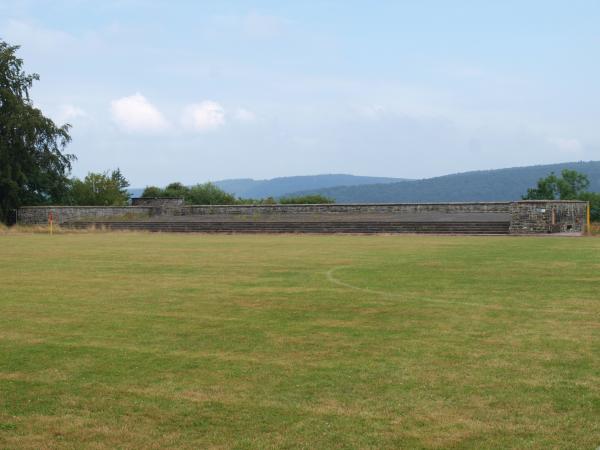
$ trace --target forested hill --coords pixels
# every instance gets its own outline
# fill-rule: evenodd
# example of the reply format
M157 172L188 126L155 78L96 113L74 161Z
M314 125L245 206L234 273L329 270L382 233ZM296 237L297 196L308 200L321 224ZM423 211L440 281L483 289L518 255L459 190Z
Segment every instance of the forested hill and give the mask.
M377 183L384 183L397 182L401 180L400 178L390 178L378 177L358 176L343 174L325 174L322 175L282 177L278 178L264 180L242 179L234 179L218 181L214 182L215 185L227 192L243 198L256 198L279 197L291 192L303 190L313 190L345 185L359 186Z
M395 182L402 181L402 178L375 177L365 176L358 176L343 174L325 174L321 175L316 175L283 177L261 180L256 180L248 178L240 179L229 179L212 182L226 192L242 198L252 198L257 199L271 197L280 197L286 194L294 191L318 189L346 185L360 185ZM130 188L128 190L132 197L138 197L142 195L144 188Z
M538 179L546 176L551 172L559 173L566 168L576 170L587 175L591 183L589 190L600 192L600 161L577 162L521 167L460 173L426 179L359 186L342 186L320 189L304 190L293 194L299 194L318 193L334 199L339 203L394 202L450 202L473 201L502 201L519 200L529 187L534 187Z

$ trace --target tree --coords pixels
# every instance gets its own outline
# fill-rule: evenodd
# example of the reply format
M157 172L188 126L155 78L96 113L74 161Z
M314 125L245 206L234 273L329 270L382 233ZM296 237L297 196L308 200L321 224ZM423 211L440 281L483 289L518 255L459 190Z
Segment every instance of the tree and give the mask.
M190 188L186 196L185 197L186 203L200 205L204 205L233 204L237 202L234 196L224 191L212 183L206 183L204 184L198 184Z
M127 204L129 198L129 194L126 188L130 185L118 168L109 174L108 172L100 173L90 173L82 180L76 178L72 180L72 184L70 192L70 203L77 205L104 206L118 206Z
M148 198L154 198L163 197L163 191L161 188L154 186L147 186L144 190L141 196L141 197Z
M549 200L556 199L567 200L578 199L586 190L589 185L589 181L587 176L574 170L564 169L561 173L560 179L553 173L546 177L538 180L537 187L528 189L527 194L521 198L525 200Z
M600 220L600 193L588 192L586 190L589 186L589 180L587 176L574 170L564 169L561 173L560 179L553 173L546 177L538 180L537 187L528 189L527 194L521 198L525 200L552 200L556 199L567 200L580 200L589 202L590 206L590 215L592 220L596 221Z
M549 176L539 179L537 183L537 187L528 189L526 195L522 196L522 199L527 200L542 200L555 199L558 193L557 178L553 172Z
M142 194L142 197L174 197L183 198L186 204L233 204L237 201L234 196L224 191L215 185L211 183L198 184L192 187L188 187L179 182L173 182L163 189L153 186L147 187Z
M68 123L59 127L50 119L44 116L41 111L33 106L29 93L34 81L39 79L38 74L26 74L23 70L23 60L16 57L16 52L19 48L0 40L0 221L6 221L11 210L15 209L24 204L36 205L62 201L67 193L69 186L68 175L71 169L71 162L75 160L75 155L62 153L70 139Z
M562 177L556 181L560 199L565 200L578 199L587 189L590 183L587 175L578 172L574 170L564 169L562 172Z
M184 198L188 194L189 188L185 186L179 182L173 182L164 189L162 197L171 197Z

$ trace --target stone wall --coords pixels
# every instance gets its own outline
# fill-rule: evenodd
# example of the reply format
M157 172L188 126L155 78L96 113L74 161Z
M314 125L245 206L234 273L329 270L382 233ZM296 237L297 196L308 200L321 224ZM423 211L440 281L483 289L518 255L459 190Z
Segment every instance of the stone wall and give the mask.
M137 198L131 198L132 206L138 206L161 207L166 208L183 206L184 202L184 198L170 197L167 198L163 197L137 197Z
M183 216L188 215L266 215L279 214L283 215L321 213L334 214L407 213L432 212L453 213L480 212L511 213L511 202L473 202L471 203L417 203L389 204L334 204L300 205L202 205L186 206L170 210L170 214Z
M515 202L428 203L380 204L333 204L311 205L207 205L170 207L166 206L89 207L83 206L53 206L23 207L18 210L17 222L21 224L46 224L51 210L56 223L78 220L90 220L123 216L131 216L174 215L178 216L201 215L244 215L248 216L310 214L341 214L412 213L427 212L450 213L502 213L510 215L510 234L523 234L565 232L580 233L585 230L587 209L587 203L579 201L519 201Z
M531 234L565 232L582 233L585 229L587 218L587 202L579 201L541 201L521 201L512 203L510 233L513 234Z
M122 216L138 215L145 216L150 215L154 209L150 207L135 207L131 206L117 207L74 206L34 206L19 208L17 212L17 223L28 225L44 224L48 223L48 217L50 212L52 212L54 223L60 224L67 221L104 218Z
M332 204L310 205L207 205L185 206L136 206L114 207L88 206L43 206L23 207L18 210L17 222L21 224L45 224L48 220L48 215L51 210L56 223L62 223L68 221L111 217L136 214L145 215L158 215L162 214L182 216L193 215L266 215L277 214L281 215L322 213L333 214L407 213L430 212L483 212L510 213L511 209L510 202L489 202L485 203L438 203L372 204Z

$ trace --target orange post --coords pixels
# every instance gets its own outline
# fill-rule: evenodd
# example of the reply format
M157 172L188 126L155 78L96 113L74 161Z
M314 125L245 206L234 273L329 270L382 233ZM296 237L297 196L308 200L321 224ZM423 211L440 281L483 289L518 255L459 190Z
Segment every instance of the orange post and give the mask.
M51 210L48 215L49 226L49 230L51 237L53 234L53 215Z
M592 232L591 227L591 216L590 203L588 200L587 205L587 234L590 235L591 235Z

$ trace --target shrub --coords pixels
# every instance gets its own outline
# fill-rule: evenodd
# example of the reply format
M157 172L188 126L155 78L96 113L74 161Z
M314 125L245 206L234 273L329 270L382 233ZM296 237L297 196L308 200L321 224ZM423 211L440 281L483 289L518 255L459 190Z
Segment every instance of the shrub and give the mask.
M235 204L236 200L234 196L224 191L211 183L206 183L202 184L198 184L188 189L187 193L184 197L186 203L201 205Z
M185 186L179 182L173 182L164 189L162 197L168 197L185 198L189 191L189 188Z
M163 197L164 193L162 189L158 187L154 186L147 186L144 190L141 196L141 197L148 198L154 198Z

